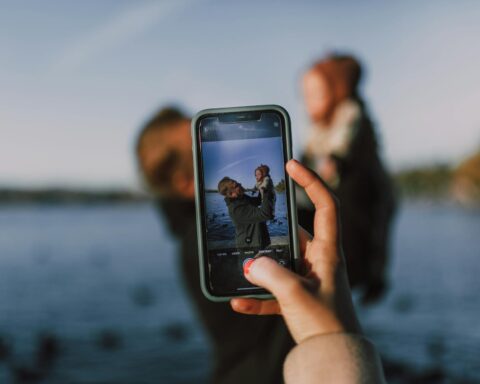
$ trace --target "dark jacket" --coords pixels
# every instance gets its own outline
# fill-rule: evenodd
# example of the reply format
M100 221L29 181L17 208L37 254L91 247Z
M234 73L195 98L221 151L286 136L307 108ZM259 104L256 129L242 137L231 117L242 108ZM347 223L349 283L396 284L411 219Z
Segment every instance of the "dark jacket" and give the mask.
M286 356L294 344L282 318L277 316L251 316L239 314L232 310L229 303L215 303L206 299L201 292L200 285L195 216L195 205L193 201L177 200L160 200L158 205L166 220L171 233L179 239L180 245L179 261L181 265L181 270L188 293L212 343L213 351L213 377L211 382L215 384L259 383L274 384L283 382L282 375L282 367Z
M270 192L265 190L263 201L258 197L251 197L244 194L243 196L235 199L225 198L226 203L230 217L234 223L235 231L236 247L241 248L248 247L263 248L270 245L270 238L267 226L265 221L273 219L273 199L269 197Z

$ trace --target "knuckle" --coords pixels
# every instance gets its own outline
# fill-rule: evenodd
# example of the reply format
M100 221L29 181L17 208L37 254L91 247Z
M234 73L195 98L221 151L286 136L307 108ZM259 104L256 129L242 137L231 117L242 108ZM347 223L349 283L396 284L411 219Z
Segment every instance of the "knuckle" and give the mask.
M293 278L292 277L285 285L285 293L289 295L290 297L297 296L302 293L305 289L302 283L299 279Z
M315 267L319 267L323 269L326 267L330 270L334 271L340 268L342 268L344 261L342 254L337 245L336 242L330 243L322 242L318 241L316 245L315 250L318 256L313 258Z
M267 256L261 255L259 252L259 255L256 259L255 257L255 262L251 265L253 266L254 264L257 269L259 267L262 268L268 267L270 261Z

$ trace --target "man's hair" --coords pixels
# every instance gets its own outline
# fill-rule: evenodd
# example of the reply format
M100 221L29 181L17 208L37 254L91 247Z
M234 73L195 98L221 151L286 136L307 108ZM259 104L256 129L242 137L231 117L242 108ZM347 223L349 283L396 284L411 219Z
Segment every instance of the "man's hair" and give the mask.
M218 186L218 191L221 195L226 196L230 190L230 186L232 181L234 181L234 180L228 177L224 177L219 181Z
M170 106L161 109L148 121L147 121L138 134L135 146L135 151L138 163L147 182L150 187L160 192L171 190L171 178L173 174L182 164L181 154L174 148L169 148L168 145L160 145L169 142L162 139L158 141L158 149L155 147L156 141L152 139L157 135L164 134L168 134L168 130L177 124L191 119L185 114L180 109ZM158 150L159 158L158 162L148 169L145 168L142 159L144 152L151 149Z
M175 107L169 106L161 109L148 121L143 126L137 138L135 147L137 155L140 153L143 142L142 142L147 133L155 131L159 132L169 128L173 125L182 121L191 119L179 109Z

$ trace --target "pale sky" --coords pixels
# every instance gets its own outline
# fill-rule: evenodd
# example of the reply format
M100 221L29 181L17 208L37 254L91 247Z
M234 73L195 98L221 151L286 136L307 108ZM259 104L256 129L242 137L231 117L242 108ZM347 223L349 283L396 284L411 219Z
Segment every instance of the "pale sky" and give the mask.
M219 181L225 176L229 177L242 184L244 188L253 188L256 182L255 175L255 171L258 166L262 164L268 165L270 169L270 177L274 185L278 184L282 179L285 179L285 173L283 165L283 151L281 138L277 137L266 138L203 142L202 147L204 178L205 189L217 190Z
M296 153L302 148L307 123L298 82L303 69L328 50L342 50L354 53L362 59L368 72L362 87L383 143L382 154L388 165L394 169L436 161L457 161L480 146L480 2L476 1L361 1L340 2L300 1L267 2L249 1L92 1L0 1L0 185L42 186L47 185L97 187L121 186L134 187L137 183L132 151L133 140L140 125L160 106L168 102L180 103L191 113L203 108L273 103L283 105L291 113Z

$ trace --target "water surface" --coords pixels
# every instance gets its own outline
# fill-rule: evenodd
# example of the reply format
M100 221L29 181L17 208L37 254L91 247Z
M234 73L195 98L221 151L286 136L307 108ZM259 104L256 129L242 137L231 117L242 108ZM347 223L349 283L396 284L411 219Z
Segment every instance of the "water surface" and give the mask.
M8 363L0 360L0 383L13 383L12 365L34 371L39 337L46 332L53 335L61 348L43 383L170 383L205 382L210 366L209 347L177 277L176 246L150 204L94 206L42 206L4 207L0 209L0 339L12 347ZM421 368L442 364L450 376L480 380L480 261L480 214L445 205L416 204L410 203L401 208L396 225L391 266L391 289L385 300L379 305L360 311L361 319L368 334L377 344L385 357Z

